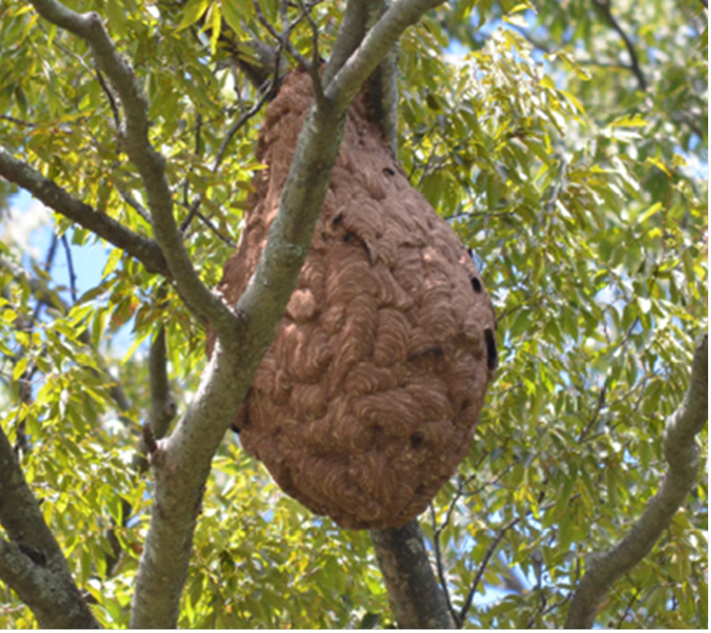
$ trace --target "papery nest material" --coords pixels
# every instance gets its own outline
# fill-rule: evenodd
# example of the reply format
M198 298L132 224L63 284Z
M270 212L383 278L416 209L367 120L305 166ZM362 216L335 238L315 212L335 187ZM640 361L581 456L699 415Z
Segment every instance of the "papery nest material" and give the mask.
M340 527L356 529L397 527L419 515L467 455L487 388L497 364L494 310L472 259L448 223L438 216L422 195L411 186L368 114L367 100L361 92L350 109L344 138L306 262L276 334L233 425L246 452L262 461L282 489L317 514L329 515ZM256 156L269 167L256 176L254 206L247 214L236 253L228 259L219 288L227 302L237 302L252 275L278 207L299 134L313 96L309 76L296 72L286 78L276 98L268 105Z

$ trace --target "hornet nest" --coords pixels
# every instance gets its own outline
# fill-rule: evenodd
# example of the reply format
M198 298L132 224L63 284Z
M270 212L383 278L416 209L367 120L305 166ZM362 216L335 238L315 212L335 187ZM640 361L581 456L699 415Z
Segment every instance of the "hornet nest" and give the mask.
M439 217L422 195L411 186L374 124L368 120L367 98L361 93L349 110L344 138L308 256L273 342L256 373L255 380L233 424L245 451L263 462L282 489L317 514L328 514L341 528L378 529L401 526L421 513L468 453L487 387L497 365L494 310L471 256L446 221ZM312 100L311 80L306 74L294 73L286 78L276 98L268 105L256 155L269 168L256 176L254 205L245 220L237 250L226 263L219 288L227 302L235 303L244 291L255 268L275 216L301 128ZM208 349L215 337L210 332Z

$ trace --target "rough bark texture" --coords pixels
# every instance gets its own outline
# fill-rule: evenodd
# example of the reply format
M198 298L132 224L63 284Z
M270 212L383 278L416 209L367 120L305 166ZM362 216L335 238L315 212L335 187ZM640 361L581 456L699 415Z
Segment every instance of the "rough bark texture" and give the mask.
M496 367L495 318L491 303L471 258L451 228L408 183L377 127L369 122L365 96L361 95L350 109L344 139L309 254L274 341L257 372L252 388L234 423L245 450L263 461L283 490L317 513L330 515L341 527L360 529L402 526L421 512L467 454L486 389ZM270 167L257 178L255 208L246 216L238 251L227 261L220 289L229 305L237 302L254 271L277 210L300 130L311 102L311 81L304 73L288 76L277 98L269 106L256 153Z
M446 629L455 628L448 611L444 595L436 580L427 556L418 522L412 521L402 527L371 531L371 537L379 564L385 581L391 606L400 629Z
M13 450L4 431L0 428L0 522L9 541L0 538L0 579L15 591L19 597L32 611L40 628L60 628L95 629L100 627L75 584L66 560L57 542L45 521L37 501L25 480Z

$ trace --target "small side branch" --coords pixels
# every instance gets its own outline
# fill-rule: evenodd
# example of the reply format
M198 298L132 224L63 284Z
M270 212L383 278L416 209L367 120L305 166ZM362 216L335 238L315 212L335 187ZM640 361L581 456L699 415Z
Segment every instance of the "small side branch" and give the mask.
M347 60L328 85L325 92L326 99L338 107L347 107L355 96L362 85L397 43L398 39L408 27L417 23L426 12L442 4L444 0L399 0L390 7L367 34L358 48Z
M73 304L76 304L77 300L76 277L70 245L65 234L61 239L65 254L68 270L70 286L70 290Z
M447 609L457 628L461 628L461 624L458 619L458 616L453 606L447 582L442 556L440 540L441 529L437 525L436 515L433 503L430 503L430 509L433 534L433 542L437 572L440 586L445 598Z
M161 327L150 349L148 364L151 405L150 420L144 425L143 433L133 464L135 470L140 474L148 470L148 462L146 456L155 452L157 448L156 441L161 439L167 435L170 425L176 414L176 405L171 395L167 369L167 354L165 328Z
M593 0L594 4L602 13L608 23L621 37L628 52L630 59L630 69L635 76L640 90L644 92L647 88L647 82L644 74L641 68L635 48L631 40L612 13L611 0Z
M48 178L22 161L16 159L0 145L0 176L22 187L54 211L68 218L124 251L142 263L149 272L158 273L168 278L171 276L165 259L157 243L150 239L133 232L120 223L106 215L98 212L90 206L75 198Z
M210 322L219 336L232 336L240 324L238 319L222 302L217 294L212 292L203 284L194 268L186 250L173 213L173 199L166 173L166 158L154 148L149 139L148 101L139 84L133 68L119 55L99 15L93 12L82 14L74 12L56 0L30 0L34 7L43 18L81 38L88 44L99 70L104 73L119 97L125 118L125 130L124 137L126 151L139 172L145 188L154 234L171 272L179 294L190 310L198 317Z
M697 477L699 466L699 453L695 438L707 423L708 403L708 335L704 334L697 343L693 358L689 388L682 404L667 420L663 442L663 449L668 468L657 493L651 500L640 518L617 544L605 552L591 555L587 562L587 570L575 592L565 624L566 628L591 628L599 606L615 580L639 563L649 552L670 523L679 508L684 502Z

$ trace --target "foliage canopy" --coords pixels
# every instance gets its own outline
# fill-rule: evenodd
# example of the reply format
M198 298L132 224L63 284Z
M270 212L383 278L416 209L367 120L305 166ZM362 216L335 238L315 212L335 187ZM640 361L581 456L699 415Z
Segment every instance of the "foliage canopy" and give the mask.
M686 391L695 336L707 330L707 112L706 15L700 2L571 0L522 3L461 0L429 14L402 37L399 49L399 158L410 179L473 250L498 312L500 371L489 393L469 458L420 521L442 567L455 612L460 613L475 579L481 577L463 625L486 628L562 626L570 597L585 567L585 555L608 548L624 535L654 494L665 468L661 441L665 420L677 409ZM188 312L172 286L117 248L110 247L100 283L76 297L53 281L51 266L35 261L29 277L19 281L6 266L1 271L0 326L2 427L19 450L24 473L97 619L106 627L127 627L136 571L150 516L152 479L137 476L131 462L151 407L146 350L164 326L172 397L179 413L186 409L204 366L204 327ZM252 3L245 0L72 0L67 7L99 13L122 54L130 59L149 99L150 139L165 155L179 223L186 221L185 246L205 285L214 287L239 235L240 222L255 170L254 148L263 97L231 63L236 55L252 59L251 38L273 43ZM220 446L207 487L181 606L180 628L375 627L393 622L367 533L342 531L279 492L261 465L242 453L235 437ZM141 235L152 236L142 185L124 147L120 105L94 67L85 42L39 18L29 3L4 0L0 11L0 144L79 199ZM704 475L649 556L613 586L597 623L627 628L707 627L708 487ZM327 58L344 10L344 2L311 3L321 54ZM31 613L4 584L0 589L0 627L25 628L35 623ZM72 249L99 241L94 234L55 214L55 234L70 236ZM301 19L292 31L292 43L307 58L313 53L309 21ZM281 29L279 2L263 0L257 5L273 28ZM222 144L239 118L245 121L220 159ZM707 472L707 430L700 435L702 472ZM0 206L17 191L0 179ZM299 3L285 10L292 21L300 15ZM2 243L1 256L12 257L12 243ZM201 217L190 213L199 196ZM117 351L128 330L131 343ZM115 564L115 537L122 556Z

